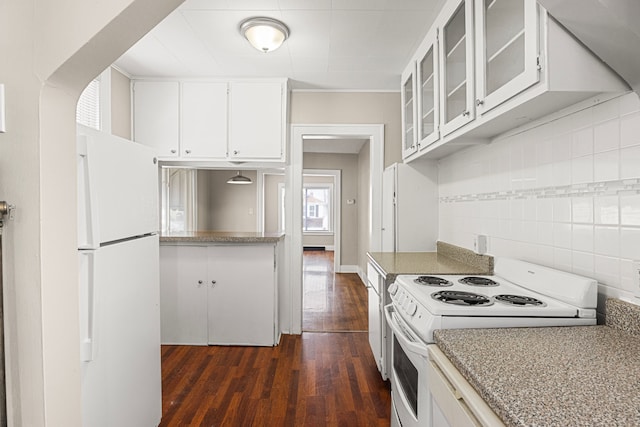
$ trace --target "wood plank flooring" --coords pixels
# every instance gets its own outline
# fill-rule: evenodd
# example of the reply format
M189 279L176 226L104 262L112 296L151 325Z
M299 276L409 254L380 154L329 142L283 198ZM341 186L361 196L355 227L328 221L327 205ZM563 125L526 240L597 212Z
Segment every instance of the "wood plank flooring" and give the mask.
M368 331L367 290L357 274L344 273L334 274L333 269L333 251L305 251L303 259L303 281L304 285L303 300L303 331Z
M328 283L320 293L312 285L311 294L318 295L334 310L316 310L305 325L310 328L331 328L331 332L305 332L301 335L283 335L280 343L277 347L162 346L163 402L162 426L389 426L390 398L389 385L380 378L369 346L366 328L366 289L359 280L334 278L332 273L324 275ZM327 271L333 264L329 254L310 254L305 251L305 265L313 270L312 277L319 277L322 264ZM348 310L341 306L340 301L362 306L357 315L345 314ZM305 291L305 304L318 306L314 299L308 299ZM331 318L331 311L338 313L337 320ZM348 332L352 328L357 332Z

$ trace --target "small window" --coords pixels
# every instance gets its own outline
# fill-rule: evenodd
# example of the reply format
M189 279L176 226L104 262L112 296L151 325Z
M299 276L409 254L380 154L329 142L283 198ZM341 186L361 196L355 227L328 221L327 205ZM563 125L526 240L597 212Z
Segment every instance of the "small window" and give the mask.
M100 127L100 76L89 83L82 93L77 104L76 115L76 122L83 125L99 130L100 130Z
M303 231L308 232L329 232L333 231L333 220L332 191L333 189L331 185L310 185L303 188Z

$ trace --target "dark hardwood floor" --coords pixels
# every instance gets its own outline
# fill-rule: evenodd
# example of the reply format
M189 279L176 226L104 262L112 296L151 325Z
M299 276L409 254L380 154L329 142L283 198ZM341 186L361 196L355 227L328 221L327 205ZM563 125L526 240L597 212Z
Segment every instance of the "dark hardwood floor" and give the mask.
M277 347L202 346L162 346L163 416L160 426L389 426L390 396L388 383L383 382L377 370L368 342L367 325L367 290L356 275L334 275L332 253L305 252L304 277L305 282L303 335L284 335Z
M333 251L305 251L303 258L303 281L304 285L303 300L303 331L321 331L325 332L338 331L368 331L367 290L356 273L346 273L334 274L333 267Z

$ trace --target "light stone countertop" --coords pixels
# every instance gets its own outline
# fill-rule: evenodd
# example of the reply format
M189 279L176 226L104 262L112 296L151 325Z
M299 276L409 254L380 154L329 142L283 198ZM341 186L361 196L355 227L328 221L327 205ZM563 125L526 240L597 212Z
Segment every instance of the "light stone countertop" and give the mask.
M373 252L367 253L369 259L380 273L389 280L400 274L442 274L471 275L493 275L493 257L485 255L479 255L467 249L441 242L437 242L437 252Z
M190 232L160 233L160 244L174 243L277 243L284 238L284 233L237 232L212 231L194 231Z
M634 328L640 324L640 306L609 298L607 302L607 325L566 327L484 329L438 330L434 332L435 343L507 426L640 426L640 331Z

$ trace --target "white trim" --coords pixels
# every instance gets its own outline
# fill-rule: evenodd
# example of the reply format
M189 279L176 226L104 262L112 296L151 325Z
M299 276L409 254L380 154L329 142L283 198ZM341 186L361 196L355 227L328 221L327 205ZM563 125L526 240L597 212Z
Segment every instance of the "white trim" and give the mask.
M401 91L397 89L382 89L378 90L374 89L307 89L302 88L298 89L292 89L291 92L302 93L356 93L398 93Z
M325 251L334 251L334 261L335 259L335 246L333 245L325 245Z
M100 130L111 135L112 130L111 97L111 68L109 67L99 75L99 105L100 113L99 122Z
M314 176L333 176L332 200L333 218L331 218L332 226L332 231L318 234L314 232L303 232L303 235L333 235L334 247L334 272L338 273L342 272L340 263L341 261L341 206L342 202L341 195L341 170L303 169L303 175ZM303 187L304 185L304 178L303 180Z
M358 265L341 265L340 268L340 273L358 273L359 271L360 270Z
M256 173L256 204L255 208L256 218L256 228L257 232L263 232L264 230L264 182L263 177L265 176L261 173Z
M357 273L362 282L365 287L368 287L368 279L365 273L364 269L362 269L358 264L358 269Z
M314 125L296 124L291 126L291 136L290 153L286 169L286 192L289 196L286 201L286 226L285 247L290 255L287 259L289 275L283 294L283 299L286 303L283 307L283 330L287 328L289 333L298 334L302 333L302 184L303 162L303 140L304 136L323 135L336 135L351 138L355 137L366 138L370 140L370 186L369 209L370 221L369 236L370 248L360 248L360 251L367 251L376 252L380 250L381 244L381 237L382 177L384 157L384 125L380 124L326 124Z
M131 74L126 71L118 66L114 64L113 63L110 67L124 76L131 80L134 78Z

